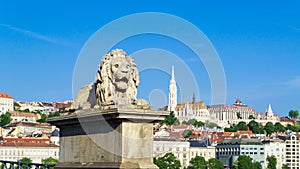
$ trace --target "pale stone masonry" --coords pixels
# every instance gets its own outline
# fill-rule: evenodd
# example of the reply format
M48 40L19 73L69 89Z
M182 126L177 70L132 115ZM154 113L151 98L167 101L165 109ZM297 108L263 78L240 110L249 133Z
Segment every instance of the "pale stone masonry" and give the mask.
M5 112L10 112L14 111L14 100L12 96L6 93L0 92L0 115L3 114L7 113Z
M169 98L168 111L175 111L175 109L177 105L177 88L175 79L174 70L174 66L172 66L172 74L169 87Z
M161 157L165 155L166 153L171 152L177 157L180 162L182 167L186 167L189 165L190 157L190 143L188 142L172 140L160 139L154 139L153 146L153 156L156 157Z
M294 134L291 133L290 135L286 136L281 136L280 138L284 140L286 145L286 150L285 148L286 155L285 153L286 162L285 160L286 164L291 168L289 169L299 169L300 167L300 138L298 133L298 135Z
M161 157L165 155L166 153L170 152L174 154L177 157L181 164L182 168L184 167L188 167L189 165L189 161L193 158L197 156L202 156L206 159L204 160L208 160L211 158L215 158L215 147L211 146L211 144L208 138L206 138L203 140L199 140L181 141L173 139L159 138L154 138L153 149L153 157Z
M41 163L43 159L51 157L57 159L58 159L59 155L59 146L49 142L42 141L42 142L37 139L30 139L34 141L27 141L24 139L19 139L19 141L10 141L0 142L0 159L2 160L13 161L17 161L22 158L25 157L32 159L33 164L34 163Z
M212 158L215 158L216 156L215 147L211 145L210 141L208 137L207 137L202 140L190 140L190 159L191 159L197 156L203 156L205 159L207 161Z
M282 165L286 163L286 155L285 157L286 151L286 145L284 141L279 139L274 139L276 140L271 140L263 141L263 143L265 147L265 160L266 162L265 167L267 167L267 157L270 156L275 156L277 160L277 164L276 168L280 169L282 166Z

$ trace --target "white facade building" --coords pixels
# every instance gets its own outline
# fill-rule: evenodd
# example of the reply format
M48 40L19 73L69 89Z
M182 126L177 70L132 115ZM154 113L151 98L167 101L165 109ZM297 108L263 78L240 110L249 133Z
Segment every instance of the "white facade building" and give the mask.
M286 151L286 145L284 141L280 140L269 140L264 142L263 141L265 148L265 168L267 168L267 157L270 156L275 156L277 161L277 165L276 168L280 169L282 166L286 161L285 157Z
M23 121L32 122L36 122L39 118L40 120L40 116L38 114L30 113L16 112L12 112L11 115L12 122L19 122Z
M41 163L42 159L52 157L56 159L60 158L59 157L59 146L54 144L44 143L37 143L21 142L23 143L17 142L0 142L0 160L15 161L17 161L24 157L30 158L31 159L33 163Z
M286 150L286 163L289 167L291 169L300 169L300 143L299 139L296 135L292 134L285 138Z
M0 115L3 114L7 113L5 112L10 112L14 111L14 101L13 97L6 93L0 92Z
M174 154L179 160L180 162L182 167L187 167L189 164L190 156L189 158L189 153L190 143L188 142L175 141L167 140L166 141L160 140L154 140L153 145L153 153L154 157L161 157L165 155L166 153L170 152Z
M217 123L222 127L240 120L245 121L243 120L249 119L249 116L251 116L255 117L255 110L253 107L249 107L246 105L242 104L241 100L238 98L235 103L236 104L230 105L216 105L208 106L208 109L211 115L212 114L215 118Z
M49 105L46 105L41 102L33 102L29 103L25 102L21 102L17 103L20 105L20 110L22 110L23 111L27 109L31 112L35 111L39 111L44 114L49 114L50 112L54 112L54 107Z
M241 102L242 101L238 98L235 103L236 104L230 105L216 105L208 106L209 113L213 115L219 125L220 126L224 127L228 127L230 123L231 124L237 124L242 121L248 123L252 120L254 120L250 118L251 116L256 119L255 120L255 121L264 125L268 122L272 122L274 124L280 121L278 115L274 114L272 110L271 105L269 105L265 113L257 113L253 107L249 107Z
M215 147L211 145L210 141L209 141L208 137L207 137L202 140L190 140L190 159L197 157L195 156L200 156L204 157L206 161L207 161L212 158L216 158L216 154Z

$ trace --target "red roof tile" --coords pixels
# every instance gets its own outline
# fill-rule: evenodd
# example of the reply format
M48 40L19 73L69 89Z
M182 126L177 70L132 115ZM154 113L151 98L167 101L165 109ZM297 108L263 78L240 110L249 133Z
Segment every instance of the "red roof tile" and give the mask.
M6 93L0 92L0 97L3 98L8 98L12 99L14 98L10 95Z

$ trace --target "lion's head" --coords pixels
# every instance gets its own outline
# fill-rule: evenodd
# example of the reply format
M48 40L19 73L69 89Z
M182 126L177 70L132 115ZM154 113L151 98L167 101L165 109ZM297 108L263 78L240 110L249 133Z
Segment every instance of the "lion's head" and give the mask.
M139 77L137 68L132 57L126 55L125 51L118 49L116 49L105 55L100 65L99 66L96 81L97 86L96 91L97 100L100 105L107 105L116 104L120 105L129 104L134 104L136 101L137 87L139 83Z

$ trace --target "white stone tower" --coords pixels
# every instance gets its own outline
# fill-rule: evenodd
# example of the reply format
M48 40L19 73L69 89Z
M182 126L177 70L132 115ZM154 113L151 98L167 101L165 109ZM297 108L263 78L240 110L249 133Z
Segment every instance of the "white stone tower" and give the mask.
M274 115L270 104L269 103L266 113L267 118L272 118Z
M169 90L169 98L168 111L175 111L176 105L177 107L177 89L174 73L174 66L172 66L172 76L170 81Z

